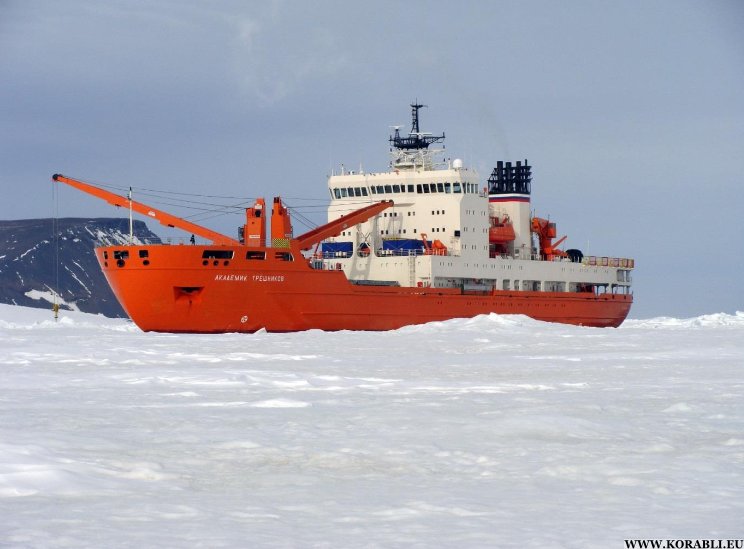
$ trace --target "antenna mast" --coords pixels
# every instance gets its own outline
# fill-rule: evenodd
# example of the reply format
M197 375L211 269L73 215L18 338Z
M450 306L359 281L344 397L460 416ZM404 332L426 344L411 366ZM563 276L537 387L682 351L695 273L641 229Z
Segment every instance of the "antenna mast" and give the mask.
M399 130L400 126L394 126L395 131L394 135L389 137L389 141L392 145L390 153L392 158L391 167L398 170L411 170L418 169L431 170L435 165L434 156L444 150L430 150L429 146L435 143L443 142L445 136L444 132L440 135L433 135L429 132L421 132L419 124L419 110L427 106L416 101L410 105L412 116L411 131L406 138L401 136Z

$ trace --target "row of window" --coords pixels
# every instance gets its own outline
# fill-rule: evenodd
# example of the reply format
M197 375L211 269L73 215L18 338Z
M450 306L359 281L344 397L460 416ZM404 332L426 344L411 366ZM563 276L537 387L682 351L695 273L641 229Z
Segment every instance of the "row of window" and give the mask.
M432 228L431 231L432 233L437 232L446 232L446 228L442 227L441 229L439 228ZM391 233L387 230L381 230L380 233L382 235L387 235ZM398 230L398 234L407 234L405 229L401 229L403 230ZM417 234L417 229L413 229L413 235ZM395 234L395 231L393 231L393 234Z
M338 188L328 189L332 197L337 199L349 197L365 197L369 196L369 192L374 195L381 194L396 194L405 193L428 194L444 193L447 194L473 194L478 193L478 186L474 183L462 183L458 182L452 183L447 182L443 183L419 184L398 185L400 184L370 186L368 191L366 187L356 187Z

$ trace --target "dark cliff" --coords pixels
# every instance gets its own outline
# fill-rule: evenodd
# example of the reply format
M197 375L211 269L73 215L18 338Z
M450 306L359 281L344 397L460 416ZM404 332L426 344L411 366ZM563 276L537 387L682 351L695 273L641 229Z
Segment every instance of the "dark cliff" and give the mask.
M100 314L110 317L127 317L125 313L114 296L103 274L93 251L95 246L118 244L127 244L129 240L129 220L120 218L65 218L57 220L59 263L55 270L55 242L52 219L39 219L0 221L0 303L13 304L32 307L50 308L54 290L61 298L60 308ZM145 240L151 242L159 238L141 221L134 221L135 245Z

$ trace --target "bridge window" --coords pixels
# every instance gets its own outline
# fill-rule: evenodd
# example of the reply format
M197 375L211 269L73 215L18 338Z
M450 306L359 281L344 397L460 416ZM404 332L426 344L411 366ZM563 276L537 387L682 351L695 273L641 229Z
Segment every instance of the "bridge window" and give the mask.
M376 194L376 188L375 186L371 186L370 189L372 193L372 194Z
M384 188L386 193L392 193L392 186L390 185L385 185Z
M444 192L444 187L443 183L437 183L437 191L441 193L442 192Z
M414 186L413 184L409 184L408 187L408 192L410 193L414 193Z
M431 193L435 193L437 192L437 188L435 183L433 183L430 185L431 189Z
M346 196L347 198L347 190L346 188L342 188L340 189L341 197L345 198Z
M362 187L364 188L361 188L362 194L364 196L368 196L368 192L366 187Z
M417 187L417 192L418 194L422 194L423 193L423 189L421 184L417 184L416 189Z
M341 194L339 189L337 188L336 188L333 190L335 198L337 199L341 198Z
M354 188L354 196L359 197L361 196L361 191L359 187L355 187L357 188Z
M396 185L398 184L394 185L393 186L393 192L396 193L400 193L400 185Z
M446 194L450 194L451 192L451 185L449 182L445 182L444 185L444 189Z
M457 194L460 194L461 192L461 188L460 183L456 182L454 183L453 184L453 192Z
M428 194L430 193L430 189L429 184L423 184L423 186L424 194Z
M379 194L383 194L384 193L383 186L379 185L376 187L378 195Z

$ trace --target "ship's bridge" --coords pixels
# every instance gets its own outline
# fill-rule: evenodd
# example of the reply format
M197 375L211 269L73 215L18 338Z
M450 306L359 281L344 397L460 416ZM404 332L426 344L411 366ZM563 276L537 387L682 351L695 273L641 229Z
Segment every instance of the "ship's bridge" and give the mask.
M342 166L339 173L333 173L327 181L331 202L328 212L328 220L332 221L366 204L385 200L394 202L394 207L362 224L348 228L335 240L348 254L362 246L372 247L375 252L403 246L415 247L421 251L422 240L432 244L436 241L450 254L460 255L463 251L488 250L488 230L489 224L487 190L480 188L478 172L464 167L461 160L444 159L444 148L433 149L429 146L444 141L444 133L437 135L419 131L419 110L425 106L416 102L412 104L412 130L407 137L401 135L399 126L395 126L394 135L390 136L390 171L379 173L365 173L361 167L356 173Z
M382 250L407 245L405 240L414 240L420 247L423 234L428 242L439 240L452 254L459 255L463 249L468 250L487 248L488 226L488 203L486 190L479 188L479 178L477 172L463 168L460 162L452 161L446 169L406 171L399 170L383 173L332 175L328 181L331 202L328 212L328 220L332 221L369 203L392 199L395 206L362 224L344 230L335 241L347 243L350 250L365 244L376 250Z

